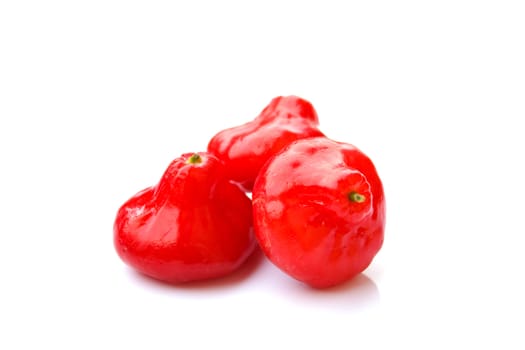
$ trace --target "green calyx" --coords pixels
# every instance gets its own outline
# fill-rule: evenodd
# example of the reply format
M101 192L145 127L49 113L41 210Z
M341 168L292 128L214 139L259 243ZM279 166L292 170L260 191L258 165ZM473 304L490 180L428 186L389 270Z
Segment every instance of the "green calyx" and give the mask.
M200 155L196 153L195 153L187 159L186 163L189 164L200 164L202 161L202 159Z
M356 203L361 203L365 201L366 199L366 197L364 195L354 191L353 191L348 194L348 196L349 200Z

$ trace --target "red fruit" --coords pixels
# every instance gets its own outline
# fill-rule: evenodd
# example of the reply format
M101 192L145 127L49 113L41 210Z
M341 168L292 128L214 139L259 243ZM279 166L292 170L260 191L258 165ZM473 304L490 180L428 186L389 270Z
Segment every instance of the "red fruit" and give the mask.
M382 184L371 160L354 146L330 140L322 136L296 141L277 154L265 164L256 180L252 194L255 234L264 253L275 265L294 278L317 288L329 287L347 281L367 268L383 243L385 220L385 202Z
M208 144L208 151L216 156L226 164L227 176L241 186L245 191L250 192L259 170L270 157L295 140L315 136L324 136L318 129L319 122L316 111L310 102L295 96L281 97L273 99L254 120L245 124L224 130L215 135Z
M165 171L159 183L138 193L122 205L118 211L114 225L114 244L118 254L124 262L141 273L163 281L172 282L182 282L207 279L226 275L239 267L251 253L256 245L253 234L251 201L240 189L225 177L223 164L213 155L206 153L188 153L174 160Z

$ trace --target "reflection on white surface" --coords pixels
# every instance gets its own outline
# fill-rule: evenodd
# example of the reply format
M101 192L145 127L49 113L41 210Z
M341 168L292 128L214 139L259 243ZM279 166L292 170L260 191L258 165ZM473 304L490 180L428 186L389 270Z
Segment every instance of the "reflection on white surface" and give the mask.
M186 295L191 294L212 297L233 292L243 291L247 293L254 293L260 298L263 291L268 298L277 297L298 307L317 309L331 309L336 312L350 312L379 305L380 295L375 282L363 272L348 282L326 289L315 289L286 275L276 267L257 248L255 252L239 270L223 278L172 285L161 282L138 273L126 267L130 278L130 283L139 288L144 288L153 292L159 291L166 295Z
M346 283L324 290L316 290L295 281L286 281L279 290L282 298L288 299L290 303L297 305L299 307L311 308L312 310L323 309L327 311L349 313L360 311L368 310L379 305L380 299L380 294L377 286L371 278L363 273Z
M242 268L229 276L212 280L174 285L165 284L139 274L122 264L121 271L127 276L124 280L131 294L128 298L134 298L139 313L144 316L160 317L173 326L184 324L185 332L194 336L203 328L212 333L218 340L226 337L236 345L251 340L256 348L265 348L277 342L290 346L323 345L318 336L332 334L333 339L337 339L345 334L353 337L354 344L361 343L363 337L371 337L367 330L371 324L379 322L380 293L376 283L366 272L357 276L349 282L327 289L320 290L312 288L287 276L265 258L261 251L257 250ZM221 330L228 329L228 324L235 328L235 334L231 333L223 334ZM213 344L213 340L205 338L202 344ZM175 315L185 315L180 319Z

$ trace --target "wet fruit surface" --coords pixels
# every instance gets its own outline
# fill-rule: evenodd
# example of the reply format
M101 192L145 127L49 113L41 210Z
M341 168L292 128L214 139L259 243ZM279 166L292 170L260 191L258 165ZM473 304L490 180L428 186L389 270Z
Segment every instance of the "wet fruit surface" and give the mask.
M351 145L333 141L323 137L295 141L268 161L258 176L253 190L254 224L256 236L266 256L277 266L291 276L314 287L322 288L332 286L348 280L366 269L383 244L385 207L382 183L371 160L357 148Z

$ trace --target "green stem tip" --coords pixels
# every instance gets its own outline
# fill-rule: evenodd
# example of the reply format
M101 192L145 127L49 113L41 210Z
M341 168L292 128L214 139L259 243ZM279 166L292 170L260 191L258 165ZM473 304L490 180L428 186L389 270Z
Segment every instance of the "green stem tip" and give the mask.
M366 197L358 192L353 191L348 194L348 196L349 200L353 202L360 203L364 202L366 199Z
M186 163L189 164L198 164L202 162L202 159L200 155L196 153L195 153L187 159Z

